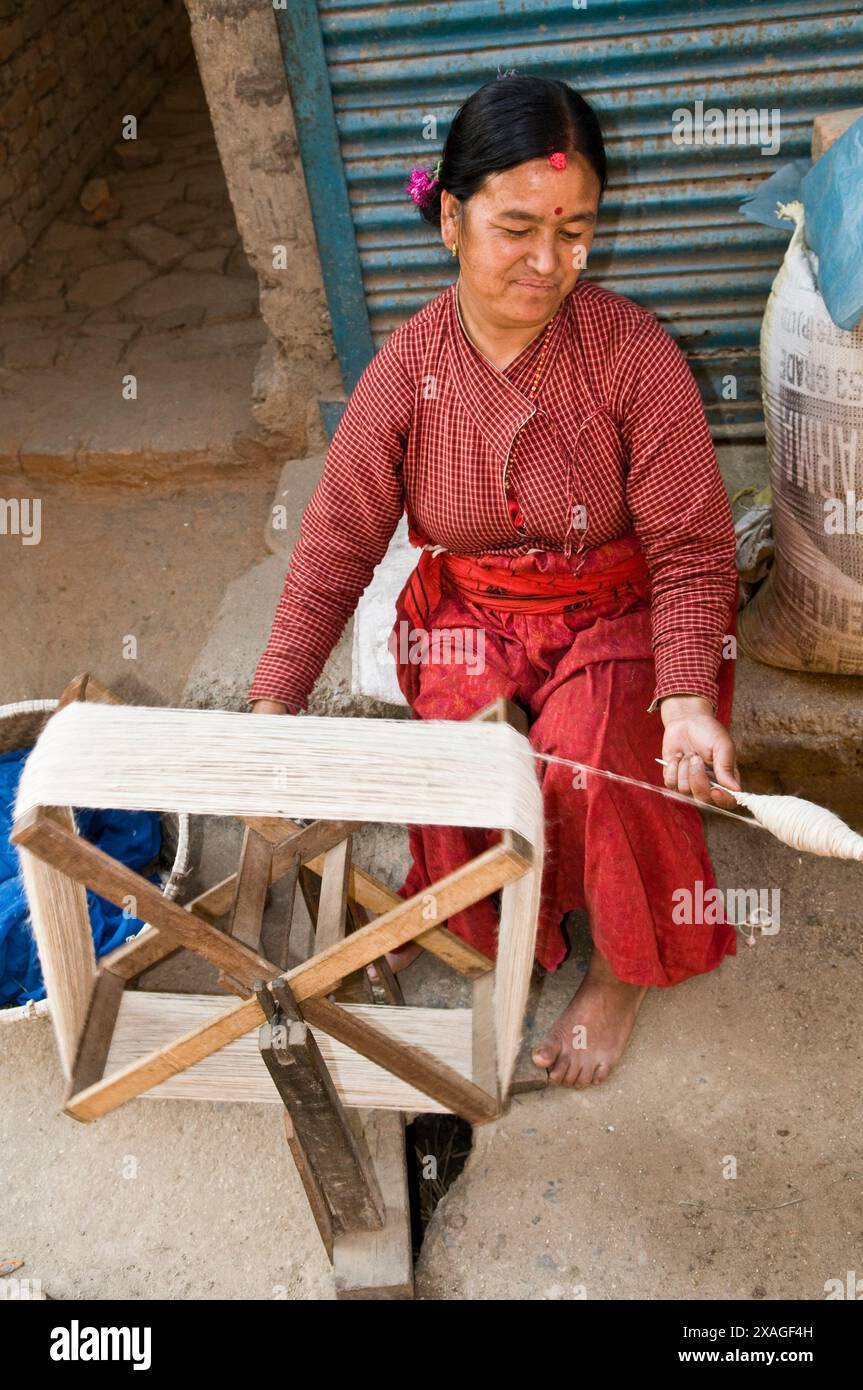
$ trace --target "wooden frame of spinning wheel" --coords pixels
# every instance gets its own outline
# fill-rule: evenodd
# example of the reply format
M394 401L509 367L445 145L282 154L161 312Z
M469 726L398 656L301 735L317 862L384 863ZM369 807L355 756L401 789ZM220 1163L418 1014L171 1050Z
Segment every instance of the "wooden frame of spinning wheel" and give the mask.
M122 907L133 899L137 916L149 922L151 929L101 959L91 985L89 1004L64 1105L66 1114L83 1121L94 1120L202 1060L259 1025L272 1023L271 1000L280 999L295 1023L313 1025L474 1124L485 1123L501 1114L495 1047L493 962L442 925L452 916L522 876L532 866L532 847L515 832L505 830L497 843L411 899L404 899L351 861L351 836L361 823L318 820L303 828L285 817L244 818L245 830L238 871L182 906L164 897L158 888L73 832L63 809L39 805L16 819L10 839L80 884ZM473 982L472 1077L468 1078L426 1049L398 1039L328 998L350 975L412 939ZM238 996L237 1002L179 1038L111 1074L105 1068L125 986L145 970L184 947L221 970L220 982ZM291 910L298 882L307 896L312 875L319 884L314 955L287 970L287 930L280 962L260 954L261 925L268 885L287 877ZM474 717L508 720L525 731L523 711L501 699ZM75 698L117 699L84 676L65 691L61 705ZM229 912L227 931L215 923Z

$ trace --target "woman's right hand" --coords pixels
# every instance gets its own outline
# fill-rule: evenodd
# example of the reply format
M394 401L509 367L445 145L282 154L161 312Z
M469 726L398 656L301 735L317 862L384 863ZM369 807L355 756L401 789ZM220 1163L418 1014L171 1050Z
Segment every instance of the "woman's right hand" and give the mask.
M256 714L288 714L288 707L283 703L278 701L267 699L258 699L252 706L251 713Z

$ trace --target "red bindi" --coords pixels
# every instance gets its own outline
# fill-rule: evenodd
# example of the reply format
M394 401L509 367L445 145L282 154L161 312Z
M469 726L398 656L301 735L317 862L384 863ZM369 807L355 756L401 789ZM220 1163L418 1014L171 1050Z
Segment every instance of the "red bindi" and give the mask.
M554 210L555 215L559 215L562 211L562 207L556 207Z

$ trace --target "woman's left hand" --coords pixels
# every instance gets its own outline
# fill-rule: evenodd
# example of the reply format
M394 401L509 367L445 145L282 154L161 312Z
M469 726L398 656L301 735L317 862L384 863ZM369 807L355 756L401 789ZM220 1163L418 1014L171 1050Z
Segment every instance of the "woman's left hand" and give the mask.
M741 790L734 743L724 725L714 717L712 703L703 696L668 696L660 702L660 710L665 729L661 754L668 765L663 769L665 786L693 796L696 800L733 810L737 803L728 793L710 787L710 780L715 781L732 790Z

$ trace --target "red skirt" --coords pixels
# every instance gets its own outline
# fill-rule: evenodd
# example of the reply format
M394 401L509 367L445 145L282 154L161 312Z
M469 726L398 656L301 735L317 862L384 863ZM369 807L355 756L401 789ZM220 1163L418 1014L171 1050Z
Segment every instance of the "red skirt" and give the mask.
M403 637L413 628L405 608L406 585L397 602L397 617L390 639L400 686L416 718L465 720L502 695L510 698L528 713L530 743L538 751L622 773L662 786L661 754L663 727L659 711L647 714L656 682L651 640L649 580L632 582L561 613L504 611L465 598L442 573L440 594L429 613L425 628L448 633L447 641L427 642L423 660ZM587 910L593 942L621 981L665 987L716 967L725 956L737 953L732 924L678 924L672 916L682 888L697 901L699 880L705 893L717 886L698 809L646 791L537 759L545 811L546 847L535 959L549 971L558 968L569 952L562 920L570 909ZM412 866L399 892L404 898L415 895L501 839L499 830L410 825ZM446 926L490 956L495 957L499 914L493 897L450 917ZM514 574L562 574L572 565L561 552L544 551L519 557L488 555L473 558ZM586 575L618 565L634 554L639 544L633 534L589 551L581 572ZM718 719L728 725L733 695L733 660L721 662ZM728 633L734 633L736 610L729 617Z

